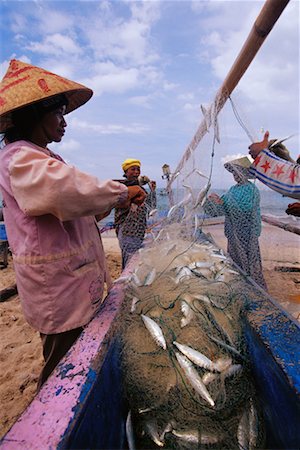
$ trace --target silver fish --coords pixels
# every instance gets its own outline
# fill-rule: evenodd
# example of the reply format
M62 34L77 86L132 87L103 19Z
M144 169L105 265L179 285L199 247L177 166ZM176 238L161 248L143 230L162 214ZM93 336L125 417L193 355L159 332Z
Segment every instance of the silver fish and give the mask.
M186 188L191 195L192 199L193 197L193 190L191 186L184 184L181 185L185 188Z
M239 364L235 364L233 365L232 365L222 372L222 376L225 378L227 378L233 376L237 374L242 371L242 366Z
M175 430L176 429L172 430L172 434L184 441L191 444L197 444L210 445L218 443L218 437L215 436L211 434L203 433L200 434L198 430L191 430L185 431Z
M184 316L181 320L181 328L182 328L189 324L195 315L195 313L194 312L186 301L181 301L181 310Z
M168 422L160 435L160 440L163 441L164 441L165 434L171 432L176 425L175 421L171 420L172 421Z
M222 347L226 349L232 353L239 356L239 357L243 358L240 352L233 347L216 338L211 335L209 335L210 339L212 340L216 343Z
M135 443L133 426L132 422L131 409L128 413L126 421L126 434L128 445L129 450L135 450L136 448Z
M175 243L171 245L168 249L166 253L166 255L168 255L173 252L176 248L176 243Z
M141 316L144 323L146 327L156 343L164 349L166 349L166 342L162 331L160 327L154 320L147 316L142 314Z
M211 186L211 184L209 181L199 193L195 202L193 206L193 209L196 209L199 205L202 206L205 200L207 194Z
M175 279L175 283L178 284L184 280L192 277L192 272L187 268L189 267L183 267L179 269L178 274Z
M195 170L195 172L201 177L205 177L203 178L209 179L209 177L207 176L202 172L198 169Z
M179 364L183 370L184 373L187 379L198 394L205 400L213 407L215 404L204 384L201 379L196 370L193 366L190 360L183 355L175 351L175 355Z
M203 354L200 352L186 345L173 341L173 343L180 351L183 354L191 361L198 366L209 370L213 372L214 371L219 371L218 369L212 361Z
M157 212L159 210L156 209L154 209L149 212L149 217L150 217L154 216Z
M231 367L232 365L232 358L228 357L220 357L222 358L218 358L215 362L215 366L219 369L219 372L221 372L225 371Z
M216 373L208 372L204 374L202 378L202 381L204 384L206 386L217 378L219 376Z
M136 286L142 286L143 284L140 280L136 273L134 272L133 274L132 272L131 279Z
M184 205L189 203L191 199L192 198L191 193L188 193L186 197L182 200L170 208L170 209L167 215L167 218L169 218L173 215L174 211L176 211L179 207L184 206Z
M130 311L131 313L135 311L136 307L136 305L139 301L140 300L136 297L133 297L132 300L131 307Z
M257 412L253 403L252 399L250 399L249 416L249 445L250 449L256 448L257 446L257 442L258 434L259 428L258 430L259 422Z
M245 409L240 419L237 432L237 437L239 448L241 450L250 450L249 447L249 428L248 417L248 413L247 409Z
M157 446L162 447L164 446L164 442L161 440L158 432L158 428L157 424L155 420L150 420L146 422L145 423L144 428L149 437L150 437Z
M154 267L147 275L145 278L144 285L144 286L148 286L152 284L156 276L156 270Z

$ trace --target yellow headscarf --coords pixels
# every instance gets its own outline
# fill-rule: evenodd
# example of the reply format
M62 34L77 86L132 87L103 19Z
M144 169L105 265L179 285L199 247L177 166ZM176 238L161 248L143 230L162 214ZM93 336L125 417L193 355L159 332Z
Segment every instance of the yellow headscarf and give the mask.
M141 166L141 162L139 160L130 158L128 159L126 159L122 164L122 168L124 171L124 172L129 169L129 168L133 166L137 166L139 167Z

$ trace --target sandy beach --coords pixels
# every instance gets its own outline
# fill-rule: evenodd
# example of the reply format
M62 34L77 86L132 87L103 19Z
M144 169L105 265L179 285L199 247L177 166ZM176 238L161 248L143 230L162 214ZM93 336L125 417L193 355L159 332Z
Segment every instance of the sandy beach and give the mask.
M26 322L23 317L18 296L16 295L3 302L0 302L0 359L1 363L0 386L0 436L3 436L33 398L35 393L36 383L42 364L42 357L39 333L33 330ZM296 319L300 312L300 273L296 269L300 267L299 260L299 236L270 225L264 223L260 243L264 272L270 295L285 307ZM121 270L121 257L118 242L113 231L108 231L102 235L110 272L113 280L119 277ZM0 289L6 288L15 283L15 279L12 262L10 257L8 268L0 271ZM225 250L227 243L223 233L223 225L210 226L209 231L218 245Z

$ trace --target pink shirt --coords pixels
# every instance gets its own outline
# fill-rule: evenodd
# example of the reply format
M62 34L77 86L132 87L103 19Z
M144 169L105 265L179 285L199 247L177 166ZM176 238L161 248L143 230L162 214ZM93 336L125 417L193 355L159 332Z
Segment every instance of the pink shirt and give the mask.
M0 184L4 205L3 211L9 243L13 256L18 290L25 317L31 326L43 333L48 334L63 332L86 324L95 315L102 301L104 282L108 281L105 257L99 232L93 216L97 214L105 215L127 197L127 187L111 180L101 182L96 178L65 164L60 157L27 141L18 141L4 147L0 152Z

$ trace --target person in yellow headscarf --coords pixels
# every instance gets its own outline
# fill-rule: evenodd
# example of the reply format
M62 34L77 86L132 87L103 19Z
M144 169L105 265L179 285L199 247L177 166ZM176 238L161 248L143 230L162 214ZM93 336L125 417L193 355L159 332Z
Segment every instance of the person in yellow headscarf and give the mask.
M124 178L123 183L128 186L148 184L150 192L148 192L143 188L147 195L146 199L142 205L132 207L131 204L127 209L115 208L115 228L122 254L122 270L124 268L130 258L138 249L142 247L146 229L147 227L147 218L150 211L156 208L156 183L145 176L144 177L140 176L141 168L141 163L139 159L129 158L122 163L122 168L124 172Z

